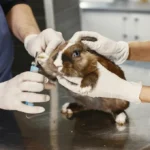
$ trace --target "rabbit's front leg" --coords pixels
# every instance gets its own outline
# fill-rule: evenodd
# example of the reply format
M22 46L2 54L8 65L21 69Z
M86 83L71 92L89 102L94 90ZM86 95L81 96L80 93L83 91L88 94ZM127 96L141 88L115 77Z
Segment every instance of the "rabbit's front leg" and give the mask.
M79 87L81 87L80 91L82 94L86 94L93 90L93 89L97 83L98 77L99 79L99 75L98 71L94 71L96 72L93 72L87 75L83 78L81 82L81 86Z

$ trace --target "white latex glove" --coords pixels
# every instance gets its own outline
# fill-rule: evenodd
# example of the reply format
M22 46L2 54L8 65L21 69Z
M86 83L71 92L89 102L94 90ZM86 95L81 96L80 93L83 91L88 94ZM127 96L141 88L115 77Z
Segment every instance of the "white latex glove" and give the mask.
M50 28L48 29L47 29L43 31L40 34L36 35L38 34L33 34L29 35L25 38L24 43L25 48L31 56L35 57L36 53L37 52L41 52L43 51L47 53L48 54L49 54L59 45L65 42L63 38L61 33L60 32L56 32L56 31Z
M86 95L92 97L99 97L112 98L116 98L126 100L130 102L134 102L138 103L141 102L139 98L142 86L141 83L135 83L126 81L120 78L116 75L113 73L112 73L105 68L99 63L97 64L97 68L99 68L99 72L100 76L96 85L94 89L92 90L91 91L91 87L81 88L80 86L82 78L72 77L67 77L65 76L64 78L58 77L58 82L62 85L69 90L74 91L72 92L76 93L83 95ZM72 81L70 82L74 83L78 84L76 85L72 84L66 80Z
M88 46L91 50L95 50L98 53L106 57L111 60L117 64L121 64L125 61L127 60L129 53L129 48L128 43L122 41L116 42L107 38L102 36L99 34L95 32L86 31L82 31L80 32L76 32L70 40L70 42L75 42L80 41L82 37L94 37L98 40L96 42L84 41L82 41L84 44Z
M43 83L48 81L44 80L46 79L43 75L36 73L30 72L26 72L19 75L18 75L12 79L2 83L0 83L0 107L1 109L10 110L15 110L27 113L32 113L32 114L36 113L40 113L46 110L42 107L36 106L28 106L22 103L23 102L27 101L28 102L45 102L49 100L51 98L47 95L34 93L35 92L39 92L43 91L44 87Z

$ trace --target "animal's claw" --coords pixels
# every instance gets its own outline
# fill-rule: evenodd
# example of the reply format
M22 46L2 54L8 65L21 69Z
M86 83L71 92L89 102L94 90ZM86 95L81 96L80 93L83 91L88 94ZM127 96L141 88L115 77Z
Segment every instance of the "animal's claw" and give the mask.
M41 65L45 64L49 57L46 53L42 52L38 54L37 59L38 63Z
M90 86L89 86L82 88L80 86L79 93L81 93L83 95L87 95L92 89L92 87Z

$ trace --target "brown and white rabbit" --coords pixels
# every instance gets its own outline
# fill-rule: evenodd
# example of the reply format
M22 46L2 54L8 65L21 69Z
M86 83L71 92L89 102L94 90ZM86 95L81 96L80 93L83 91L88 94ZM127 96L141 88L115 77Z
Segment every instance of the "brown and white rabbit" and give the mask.
M86 46L81 42L78 42L73 44L69 44L69 47L66 41L66 43L65 44L53 51L53 52L49 57L47 61L43 63L42 68L45 73L44 74L48 76L50 79L55 78L55 75L61 72L63 75L71 77L79 77L83 78L81 84L81 88L92 87L92 89L94 88L100 75L98 71L96 66L97 62L98 62L110 71L114 73L123 79L125 79L125 77L123 71L115 64L106 58L92 51ZM76 102L74 103L67 103L62 106L62 113L74 113L85 110L98 110L106 112L112 114L116 122L117 123L122 125L126 123L127 117L126 113L123 111L129 107L129 102L125 100L115 99L111 98L94 98L77 94L74 93L70 91L72 96L74 97ZM62 65L63 66L54 66L54 65L56 61L61 61ZM88 38L85 40L89 40ZM57 71L59 70L60 72Z

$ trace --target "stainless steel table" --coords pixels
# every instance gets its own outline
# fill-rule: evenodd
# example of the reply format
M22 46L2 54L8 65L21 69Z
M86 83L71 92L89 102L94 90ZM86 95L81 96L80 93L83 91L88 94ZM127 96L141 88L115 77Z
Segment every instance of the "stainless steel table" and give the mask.
M60 113L60 109L62 104L66 102L71 100L71 98L61 86L60 90L58 110L51 108L50 103L44 104L46 108L46 112L38 116L28 119L25 116L25 114L17 112L14 117L11 112L3 111L0 112L0 149L3 150L149 150L150 148L150 104L132 105L127 111L129 118L129 123L127 124L125 129L119 131L116 126L111 116L102 112L94 111L90 111L84 112L77 114L72 118L68 119ZM55 103L54 99L51 103Z

